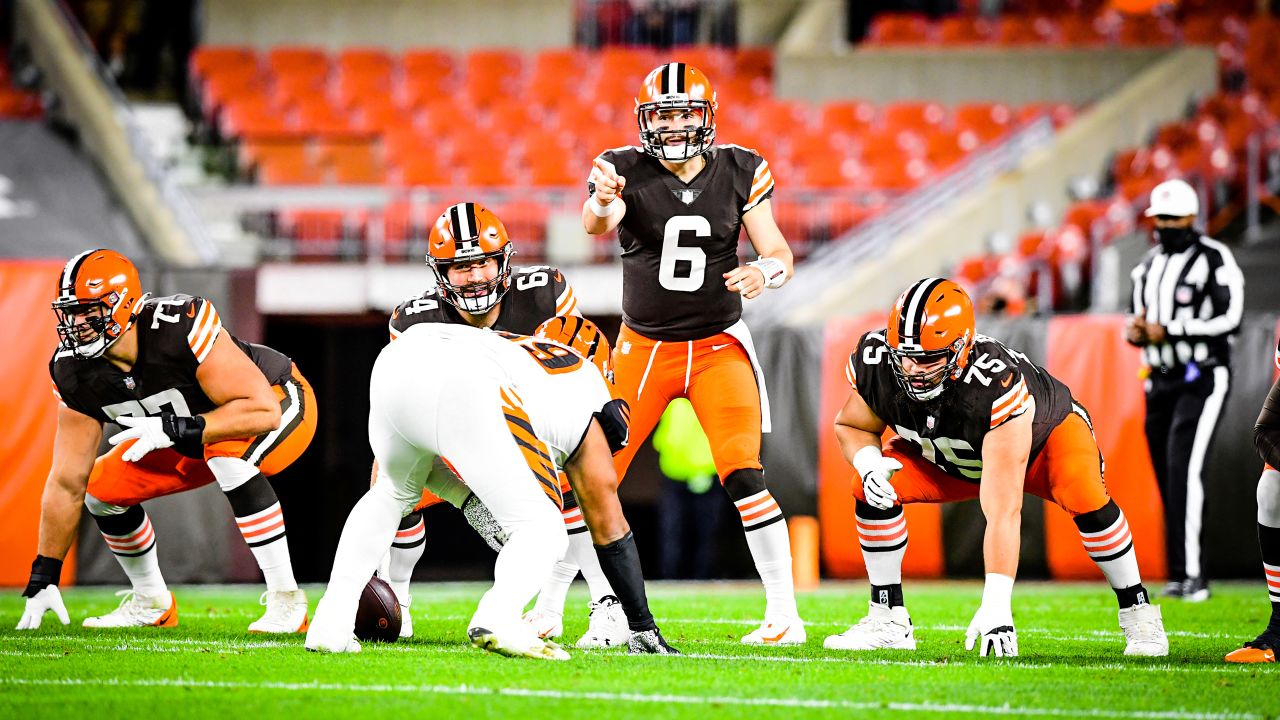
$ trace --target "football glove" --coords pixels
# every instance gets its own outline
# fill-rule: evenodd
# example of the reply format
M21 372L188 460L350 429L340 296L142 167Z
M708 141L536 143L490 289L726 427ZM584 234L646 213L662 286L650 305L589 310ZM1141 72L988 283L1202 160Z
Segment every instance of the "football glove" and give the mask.
M204 454L202 441L205 421L202 416L179 416L166 412L157 417L137 418L123 415L115 421L126 429L109 438L110 444L114 446L129 440L137 439L135 443L123 453L122 459L128 462L137 462L154 450L173 447L187 457L199 458Z
M988 572L986 585L982 603L968 627L966 634L966 650L972 650L980 642L979 655L985 657L992 653L997 657L1014 657L1018 655L1017 637L1013 622L1010 599L1013 581L1012 577Z
M60 576L62 561L38 555L33 563L29 583L22 595L27 598L23 614L16 627L17 630L39 629L45 612L53 611L63 625L69 624L70 618L57 586Z

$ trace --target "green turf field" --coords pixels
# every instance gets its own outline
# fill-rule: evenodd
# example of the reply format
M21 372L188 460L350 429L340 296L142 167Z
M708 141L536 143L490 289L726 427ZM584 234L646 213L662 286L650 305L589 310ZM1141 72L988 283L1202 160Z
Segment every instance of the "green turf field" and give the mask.
M1162 603L1172 651L1168 659L1125 659L1112 593L1103 585L1019 584L1013 604L1022 657L1006 660L984 659L963 650L963 633L981 595L980 584L956 582L906 585L920 651L852 655L823 650L821 641L865 613L865 585L832 583L799 599L811 640L803 647L763 649L742 647L736 640L759 622L763 594L752 584L651 584L652 606L668 639L686 654L681 657L629 657L622 651L572 652L569 662L518 660L489 655L465 644L466 622L483 587L471 583L416 586L414 640L389 645L367 645L360 655L322 656L303 651L301 636L278 638L246 635L245 626L259 615L258 587L179 587L180 627L165 630L89 631L77 626L84 615L110 610L117 600L108 589L69 589L65 595L74 623L64 629L50 614L34 634L13 631L23 604L15 591L0 595L0 718L66 717L195 717L234 720L291 715L296 718L506 717L623 718L882 716L998 715L1175 718L1280 715L1280 667L1223 665L1221 656L1261 630L1269 608L1261 585L1214 585L1214 599L1200 605ZM585 594L580 583L571 596L566 631L570 644L585 628ZM313 608L321 588L308 588Z

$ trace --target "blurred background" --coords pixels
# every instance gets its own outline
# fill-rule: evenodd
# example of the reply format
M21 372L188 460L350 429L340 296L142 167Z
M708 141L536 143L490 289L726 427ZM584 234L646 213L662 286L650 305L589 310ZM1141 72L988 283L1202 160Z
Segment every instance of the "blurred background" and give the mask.
M1261 464L1251 446L1251 427L1271 379L1280 304L1280 18L1268 0L491 0L0 0L0 316L4 317L0 506L6 559L0 561L0 585L26 582L55 422L46 366L56 341L50 303L56 274L67 257L89 247L115 248L135 259L153 293L187 292L212 298L233 334L289 353L315 388L321 406L319 434L302 459L274 481L287 517L298 579L325 581L345 514L368 485L367 382L393 306L434 282L422 261L429 225L452 202L481 201L500 215L515 241L518 264L555 264L575 287L580 309L613 336L621 320L617 238L585 236L579 220L591 158L604 149L637 142L633 97L648 69L675 59L701 68L718 90L717 139L756 149L768 159L777 183L772 210L800 263L794 281L746 307L768 379L776 427L764 445L768 481L797 536L799 565L834 578L861 574L846 468L829 427L847 391L841 367L861 332L879 326L900 289L921 276L948 274L968 287L983 312L978 327L1049 367L1092 412L1107 462L1109 488L1128 514L1146 575L1164 573L1162 513L1143 435L1139 353L1120 341L1131 268L1151 241L1140 214L1155 184L1179 176L1198 189L1205 232L1231 245L1246 274L1246 316L1234 350L1236 375L1207 470L1206 548L1209 577L1256 576L1254 488ZM650 577L754 577L730 502L689 455L687 413L644 450L621 489ZM148 503L160 536L160 561L171 582L255 581L258 572L216 487ZM908 508L912 539L905 570L916 577L980 575L982 514L975 504ZM1068 517L1030 497L1024 511L1022 576L1072 578L1096 574ZM493 557L451 507L428 511L428 550L419 579L487 577ZM119 568L88 522L68 574L82 583L122 582Z

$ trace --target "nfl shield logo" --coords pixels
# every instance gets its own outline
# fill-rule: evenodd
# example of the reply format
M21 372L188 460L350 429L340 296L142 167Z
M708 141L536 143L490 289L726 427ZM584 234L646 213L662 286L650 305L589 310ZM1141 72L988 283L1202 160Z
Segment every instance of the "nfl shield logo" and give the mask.
M128 390L132 391L136 389L136 383L134 379L130 376L126 376L123 381L125 386Z

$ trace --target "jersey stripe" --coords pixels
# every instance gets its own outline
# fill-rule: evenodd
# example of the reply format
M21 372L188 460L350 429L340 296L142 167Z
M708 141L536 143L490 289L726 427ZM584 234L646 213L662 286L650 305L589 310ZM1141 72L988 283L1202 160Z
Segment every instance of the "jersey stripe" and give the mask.
M197 315L193 327L187 338L188 343L198 363L202 363L212 348L221 328L220 318L212 303L207 300L201 300L201 307Z
M1011 390L993 402L990 428L993 429L1008 420L1020 415L1028 409L1032 401L1032 397L1029 392L1024 378L1019 378L1018 384Z
M856 375L853 356L852 354L846 363L845 372L845 376L847 381L851 387L856 390L857 388Z
M555 313L557 316L570 315L578 315L576 298L574 294L571 286L566 285L565 289L557 299Z
M743 212L748 211L763 200L774 187L774 181L767 160L762 159L755 172L747 203L743 208Z

